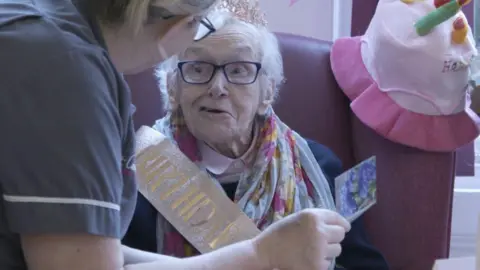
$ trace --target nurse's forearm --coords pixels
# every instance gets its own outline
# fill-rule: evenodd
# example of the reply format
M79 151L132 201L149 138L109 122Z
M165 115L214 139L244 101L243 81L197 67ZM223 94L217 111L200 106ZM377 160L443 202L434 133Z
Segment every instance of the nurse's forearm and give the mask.
M166 256L159 255L160 259L154 262L128 265L123 270L162 270L166 269L171 270L222 270L226 269L233 270L242 270L246 269L253 270L268 270L268 262L265 261L257 256L253 244L249 241L246 241L237 243L209 253L198 256L182 259L178 259Z
M155 253L148 252L136 249L131 248L123 245L122 248L122 252L124 256L125 265L133 265L143 263L156 262L160 260L165 261L163 262L168 262L168 260L175 261L179 260L178 258L166 256Z

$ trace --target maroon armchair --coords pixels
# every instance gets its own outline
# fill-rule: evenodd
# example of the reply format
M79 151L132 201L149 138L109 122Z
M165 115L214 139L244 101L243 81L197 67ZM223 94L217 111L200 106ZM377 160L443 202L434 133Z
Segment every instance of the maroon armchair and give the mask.
M341 159L346 169L373 155L377 155L378 177L378 204L367 213L366 219L367 227L371 240L385 255L393 270L423 270L432 269L434 259L448 256L449 246L451 210L455 164L455 153L430 153L396 144L384 139L362 124L352 113L349 108L349 102L337 85L329 65L329 57L330 43L288 34L278 34L284 61L286 83L282 89L275 110L286 123L305 137L313 139L330 147ZM132 89L133 101L137 108L135 119L137 128L141 125L152 125L154 121L163 115L161 104L160 95L150 71L145 73L126 77Z

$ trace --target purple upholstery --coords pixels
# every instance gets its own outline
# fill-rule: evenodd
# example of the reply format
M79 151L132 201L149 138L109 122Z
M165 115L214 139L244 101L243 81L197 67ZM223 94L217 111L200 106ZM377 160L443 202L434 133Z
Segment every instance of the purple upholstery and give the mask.
M284 59L286 81L275 108L281 119L302 135L329 146L342 160L346 169L372 155L376 155L378 164L378 204L367 214L366 221L368 230L373 242L386 256L393 270L421 270L432 269L434 259L448 256L455 158L454 153L428 153L396 144L382 138L366 127L349 110L349 102L337 85L331 72L329 64L329 43L288 34L278 34ZM151 72L127 77L133 91L133 102L138 107L135 117L136 125L150 125L158 118L162 116L161 103Z
M149 70L147 71L136 75L126 76L124 77L130 86L132 93L132 102L137 108L134 117L134 121L135 129L137 129L141 126L145 125L152 126L157 119L161 118L164 114L160 92L158 89L156 81L153 75L153 70Z
M355 12L352 13L351 32L351 36L359 36L364 34L367 29L374 14L379 0L363 0L361 1L352 1L352 8Z
M475 157L474 148L474 144L473 142L464 146L463 146L456 151L456 176L474 176L475 174L475 167L474 163Z

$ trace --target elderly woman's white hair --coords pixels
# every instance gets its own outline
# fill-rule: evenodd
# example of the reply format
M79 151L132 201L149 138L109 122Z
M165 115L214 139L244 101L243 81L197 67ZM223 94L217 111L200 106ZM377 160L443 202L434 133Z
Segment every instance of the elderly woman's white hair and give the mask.
M213 35L219 36L223 34L223 29L227 29L237 31L248 38L247 42L259 57L262 68L261 72L267 76L263 77L274 82L275 87L274 98L276 98L284 79L283 70L283 62L276 36L264 26L258 26L245 22L222 10L216 10L210 13L208 17L217 30ZM159 84L159 88L161 92L165 110L170 110L174 109L171 98L174 94L179 74L177 71L177 65L184 52L172 57L158 66L156 70L156 74Z

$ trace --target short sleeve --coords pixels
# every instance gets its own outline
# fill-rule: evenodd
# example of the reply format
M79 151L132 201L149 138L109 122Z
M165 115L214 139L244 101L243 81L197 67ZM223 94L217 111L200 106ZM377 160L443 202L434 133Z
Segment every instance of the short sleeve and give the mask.
M19 50L26 55L17 55L15 50L11 51L9 56L0 52L0 60L19 58L21 65L14 63L8 71L4 61L0 70L1 91L0 106L0 179L1 205L4 209L8 230L17 233L85 233L110 237L120 238L122 233L120 208L122 197L123 180L121 171L122 153L122 122L118 110L114 81L110 77L105 58L102 54L84 48L79 50L60 50L55 54L30 53L26 50ZM24 69L22 74L13 71L17 67ZM33 61L27 55L35 55Z

